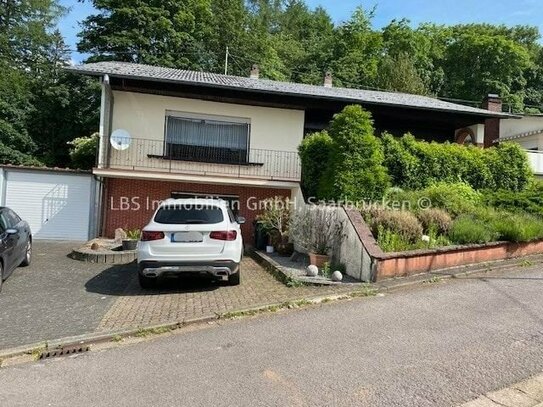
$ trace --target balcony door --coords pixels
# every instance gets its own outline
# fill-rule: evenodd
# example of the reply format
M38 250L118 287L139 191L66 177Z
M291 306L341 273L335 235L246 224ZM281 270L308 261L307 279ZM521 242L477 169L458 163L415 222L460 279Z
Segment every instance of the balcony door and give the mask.
M186 117L176 114L168 114L166 118L165 141L165 156L170 159L204 162L232 164L240 164L247 163L248 158L250 123L243 119L226 119L191 117Z

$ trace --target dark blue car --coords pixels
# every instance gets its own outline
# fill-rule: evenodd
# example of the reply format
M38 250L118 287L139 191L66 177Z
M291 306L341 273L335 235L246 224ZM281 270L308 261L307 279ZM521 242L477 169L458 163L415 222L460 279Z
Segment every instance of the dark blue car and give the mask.
M27 222L23 220L12 210L6 207L0 207L0 292L4 281L18 266L27 266L31 263L32 247L32 239L30 227Z

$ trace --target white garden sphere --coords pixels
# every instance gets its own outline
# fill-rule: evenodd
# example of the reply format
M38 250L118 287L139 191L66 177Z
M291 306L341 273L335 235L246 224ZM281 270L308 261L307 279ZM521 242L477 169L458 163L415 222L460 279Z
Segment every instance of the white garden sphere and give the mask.
M318 274L319 270L317 266L313 265L309 265L307 268L307 276L312 277L316 277Z
M342 281L343 277L342 273L339 271L335 271L332 275L331 277L332 281L338 282Z

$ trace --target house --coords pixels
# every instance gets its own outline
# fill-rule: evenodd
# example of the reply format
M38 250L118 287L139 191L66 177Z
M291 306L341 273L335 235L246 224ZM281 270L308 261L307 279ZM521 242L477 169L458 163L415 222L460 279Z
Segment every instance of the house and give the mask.
M239 77L119 62L98 62L68 68L73 72L100 77L102 86L99 153L96 168L92 171L101 181L102 189L101 234L112 236L116 228L142 227L148 220L158 201L171 197L200 196L218 196L236 203L235 208L248 220L242 230L247 243L252 244L253 222L259 211L258 200L281 195L303 199L300 189L301 171L297 148L306 134L326 127L333 115L347 105L357 103L372 112L378 131L386 130L394 134L412 133L424 138L490 145L498 135L485 131L496 121L510 116L495 110L492 99L487 100L488 110L459 105L423 96L332 87L332 77L327 74L323 87L259 79L258 66L253 66L250 77Z
M518 119L504 119L500 120L500 126L499 130L500 138L495 142L508 141L517 143L527 150L528 157L535 174L538 178L543 178L543 114L537 115L525 115Z

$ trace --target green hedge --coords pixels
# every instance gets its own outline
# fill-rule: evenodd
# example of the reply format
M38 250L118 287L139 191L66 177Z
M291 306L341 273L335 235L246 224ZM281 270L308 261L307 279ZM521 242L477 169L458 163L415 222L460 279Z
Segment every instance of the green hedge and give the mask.
M513 191L521 191L529 185L533 178L526 154L518 144L510 143L502 143L496 147L485 149L473 146L465 146L457 144L417 141L413 136L408 134L399 139L385 133L382 137L385 157L384 163L392 179L393 185L407 189L421 189L438 182L454 183L459 181L467 183L477 190L484 189L503 189Z
M344 107L342 112L335 115L330 125L329 132L332 142L329 162L326 170L320 182L319 191L319 196L326 199L371 200L377 200L381 199L385 191L390 185L390 180L386 168L383 164L384 158L383 149L380 139L375 136L371 114L357 105Z
M302 185L303 191L306 197L319 197L319 186L324 173L329 164L330 153L332 148L332 139L325 130L311 135L304 139L298 149L299 154L303 170L302 173Z
M534 181L528 188L523 191L518 192L514 192L506 190L487 190L483 191L483 201L486 205L514 212L525 212L539 215L543 215L543 183Z

